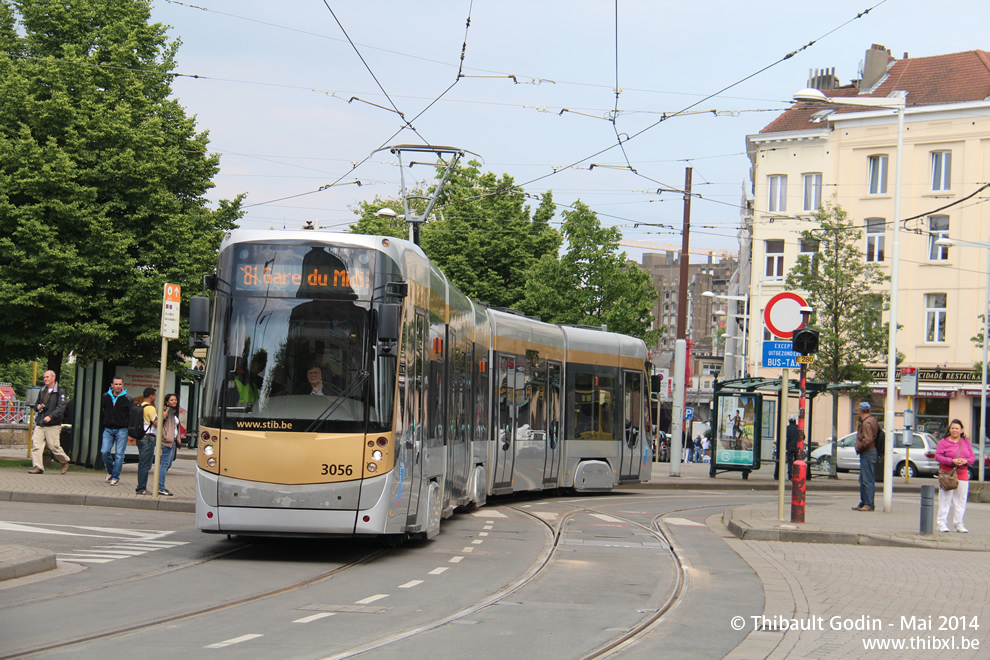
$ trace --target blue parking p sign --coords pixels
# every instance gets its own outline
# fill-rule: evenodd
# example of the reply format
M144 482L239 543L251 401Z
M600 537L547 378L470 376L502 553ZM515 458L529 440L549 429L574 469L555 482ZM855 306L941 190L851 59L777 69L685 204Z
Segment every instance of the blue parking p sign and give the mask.
M689 420L693 419L693 408L689 407L688 407L686 408L685 409L685 420Z

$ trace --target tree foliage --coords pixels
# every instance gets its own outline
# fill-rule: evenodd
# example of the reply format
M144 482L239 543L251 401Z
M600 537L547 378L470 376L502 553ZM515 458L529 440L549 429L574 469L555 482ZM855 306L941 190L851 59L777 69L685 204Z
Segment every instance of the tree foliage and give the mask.
M468 296L496 307L518 307L525 296L528 271L545 255L555 255L561 244L560 234L548 224L556 212L551 193L544 194L534 213L525 202L525 196L508 175L498 178L494 173L480 173L479 164L473 161L454 168L439 196L431 218L421 228L421 245L427 255L453 283ZM404 220L376 216L376 212L384 206L402 214L402 201L377 199L369 203L362 203L356 210L361 219L350 228L357 233L381 234L404 238L409 234ZM420 198L409 201L416 214L421 214L426 206ZM414 191L413 196L423 196L422 191Z
M196 131L195 122L169 94L178 43L167 39L165 26L150 22L150 2L141 0L0 0L0 213L5 227L0 237L0 362L46 358L48 367L58 370L65 354L151 365L158 358L161 297L166 281L197 292L202 275L213 268L221 237L240 215L240 198L211 210L204 197L218 168L218 157L207 153L207 133Z
M888 324L882 322L881 312L889 309L889 293L877 289L889 279L875 263L867 263L861 247L862 232L854 228L841 207L822 206L816 214L817 229L802 232L802 239L817 245L817 251L812 255L802 254L785 279L787 289L804 291L807 302L814 310L811 325L820 331L819 350L811 367L817 379L833 383L857 383L861 385L873 380L865 365L884 362L887 349Z
M533 269L527 282L526 297L521 307L525 312L538 315L548 322L589 325L606 325L610 331L626 334L641 338L650 346L654 345L660 330L650 330L653 324L652 307L658 295L648 272L627 261L625 255L617 250L621 235L618 229L603 227L594 212L578 200L571 210L565 212L562 230L568 248L560 258L555 254L544 255Z

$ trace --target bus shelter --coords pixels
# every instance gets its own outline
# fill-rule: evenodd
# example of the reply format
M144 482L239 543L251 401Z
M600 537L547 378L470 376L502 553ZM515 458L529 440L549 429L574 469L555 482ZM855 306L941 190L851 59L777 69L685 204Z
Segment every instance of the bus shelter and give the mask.
M714 478L718 472L741 471L743 479L748 479L749 473L760 468L762 462L772 461L775 449L781 451L779 434L782 418L787 412L786 407L781 405L782 379L743 378L732 380L715 382L712 409L712 451L710 465L710 477ZM815 397L826 391L827 383L806 381L807 410L805 452L805 461L810 457L812 440L811 433ZM799 399L800 393L798 379L789 379L787 389L788 399Z

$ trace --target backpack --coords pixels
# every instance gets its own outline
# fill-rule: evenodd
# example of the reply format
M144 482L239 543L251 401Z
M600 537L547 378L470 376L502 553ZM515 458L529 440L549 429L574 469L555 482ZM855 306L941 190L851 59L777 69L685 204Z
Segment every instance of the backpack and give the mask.
M875 440L875 448L877 449L878 453L882 453L883 450L881 448L885 446L885 432L883 428L879 426L878 433Z
M139 406L135 405L131 407L129 412L128 431L128 435L136 440L140 440L144 438L146 434L144 415L144 408L150 404L143 403Z

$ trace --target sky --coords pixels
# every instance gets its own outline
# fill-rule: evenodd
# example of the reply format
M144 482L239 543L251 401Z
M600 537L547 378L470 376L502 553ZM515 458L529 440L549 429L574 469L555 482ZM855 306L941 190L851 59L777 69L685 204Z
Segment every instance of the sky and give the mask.
M297 228L312 220L324 229L347 230L359 201L400 196L400 170L390 145L427 143L463 149L487 171L510 175L529 195L534 210L540 195L552 189L559 215L578 199L595 211L603 224L620 228L628 256L638 261L644 249L680 249L686 167L692 167L691 251L736 251L742 195L752 196L745 142L787 108L794 92L808 85L809 70L833 67L843 85L856 78L867 48L880 43L895 57L921 57L990 47L985 30L990 9L985 0L956 0L937 6L923 0L782 0L673 2L666 0L382 0L194 0L152 0L152 20L171 26L169 35L180 40L173 94L210 136L210 150L222 156L211 201L246 194L243 228ZM404 167L407 186L435 181L433 166ZM428 154L405 155L402 160L433 161Z

